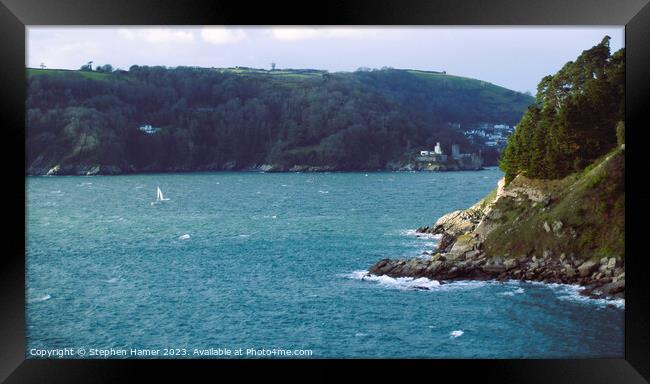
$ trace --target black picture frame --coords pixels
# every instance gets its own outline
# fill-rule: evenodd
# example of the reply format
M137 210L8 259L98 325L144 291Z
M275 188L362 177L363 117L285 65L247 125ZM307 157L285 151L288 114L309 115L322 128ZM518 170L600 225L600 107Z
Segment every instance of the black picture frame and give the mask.
M450 377L454 380L472 378L500 382L537 383L643 383L650 379L650 291L646 274L649 264L643 243L650 202L650 190L643 179L646 170L645 131L650 129L647 110L650 91L650 7L647 0L524 0L469 0L331 1L317 4L282 2L266 2L142 0L83 1L79 0L0 0L0 34L2 41L0 68L0 110L4 118L1 154L4 186L0 190L6 213L4 237L0 273L0 379L9 383L44 382L123 382L151 372L170 377L196 370L222 375L225 369L245 377L252 373L267 373L278 369L294 372L295 366L311 368L306 379L343 376L333 365L351 369L366 380L379 378L390 372L428 375L432 379ZM516 360L269 360L244 361L130 360L126 361L46 360L25 359L25 213L25 167L20 158L25 159L25 25L203 25L326 25L337 24L362 25L625 25L626 67L626 175L627 279L624 359Z

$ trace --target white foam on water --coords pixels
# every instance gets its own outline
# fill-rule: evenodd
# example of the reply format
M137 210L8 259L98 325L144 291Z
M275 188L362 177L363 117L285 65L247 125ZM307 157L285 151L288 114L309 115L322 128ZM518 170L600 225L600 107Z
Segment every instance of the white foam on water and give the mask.
M188 234L184 234L180 236L179 239L180 240L186 240L190 239L190 235Z
M120 279L117 277L113 277L111 278L105 281L108 283L115 283Z
M318 193L324 194L328 194L330 192L326 190L318 190Z
M414 229L407 229L405 230L399 231L402 236L414 237L424 239L440 240L442 236L441 234L419 233Z
M42 302L51 299L51 295L47 294L46 295L35 298L29 301L32 302Z
M395 278L385 275L379 276L373 275L364 270L365 271L355 271L349 274L343 276L351 279L375 282L382 286L404 290L431 290L441 285L437 280L431 280L423 277L419 278L403 277Z
M581 292L586 288L581 286L572 284L548 283L533 281L526 281L528 283L539 286L543 286L552 289L560 300L566 300L591 305L595 305L602 308L613 306L617 308L624 309L625 307L625 299L619 299L595 298L581 294Z
M366 333L359 332L355 334L355 337L364 337L369 335Z
M455 330L451 332L450 333L450 338L457 338L463 335L464 333L464 331L460 330Z
M525 292L523 288L520 287L520 288L515 289L515 290L498 293L498 295L503 296L513 296L517 294L521 294Z

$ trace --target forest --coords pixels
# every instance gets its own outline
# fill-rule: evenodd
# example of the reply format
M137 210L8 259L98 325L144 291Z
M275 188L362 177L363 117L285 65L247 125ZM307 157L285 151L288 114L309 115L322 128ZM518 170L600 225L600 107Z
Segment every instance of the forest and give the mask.
M529 106L535 101L533 97L486 82L439 72L384 68L332 73L310 69L199 68L195 67L132 66L127 70L114 69L110 64L95 67L84 66L79 70L27 69L27 95L26 170L28 174L45 174L56 165L59 174L77 174L91 166L100 166L103 173L216 170L239 170L270 163L273 170L284 171L297 164L306 164L344 171L385 169L389 163L406 159L421 149L432 148L438 141L449 152L452 143L458 143L464 152L481 150L488 164L496 162L499 153L478 143L470 143L454 123L463 126L485 122L516 124ZM142 126L152 126L148 132Z
M582 52L576 60L566 63L556 74L543 77L538 86L535 103L528 108L509 140L500 160L500 167L506 174L506 182L511 181L517 174L523 174L531 178L544 179L557 179L582 170L599 158L624 142L625 92L625 53L624 48L611 55L609 43L610 37L606 35L599 44Z

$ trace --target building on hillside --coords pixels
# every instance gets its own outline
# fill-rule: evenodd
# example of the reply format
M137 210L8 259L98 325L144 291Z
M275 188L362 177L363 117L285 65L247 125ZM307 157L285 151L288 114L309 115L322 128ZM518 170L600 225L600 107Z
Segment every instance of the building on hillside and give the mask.
M459 144L452 144L452 152L451 157L444 153L438 141L433 151L429 150L421 150L416 160L416 169L423 170L472 170L481 169L483 163L481 153L461 153Z

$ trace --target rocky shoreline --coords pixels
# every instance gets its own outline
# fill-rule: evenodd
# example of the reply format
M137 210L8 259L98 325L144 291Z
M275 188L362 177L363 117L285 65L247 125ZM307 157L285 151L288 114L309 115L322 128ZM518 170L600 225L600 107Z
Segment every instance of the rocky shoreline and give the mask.
M158 173L211 172L258 172L281 173L301 173L350 172L444 172L480 170L485 168L475 169L451 168L429 169L421 169L413 167L407 167L395 168L387 166L385 169L360 169L356 170L340 169L332 165L294 165L290 167L282 167L275 165L267 164L255 165L244 167L237 167L235 164L228 164L220 165L206 165L195 168L181 167L170 168L150 167L138 169L132 166L126 167L122 167L114 165L70 165L62 166L56 165L52 167L36 166L31 166L26 170L26 174L30 176L83 176Z
M624 258L604 257L597 259L584 259L569 253L548 249L518 256L506 255L489 255L484 246L485 239L499 224L498 220L504 213L494 208L497 200L511 198L527 201L531 205L541 205L548 204L548 197L531 190L525 192L529 195L527 200L520 195L504 189L501 181L494 197L489 201L484 200L467 210L454 211L442 217L432 226L419 227L417 233L441 236L438 247L424 258L404 259L382 259L369 268L368 273L379 276L425 278L440 281L442 285L447 282L461 280L507 280L534 281L548 283L575 284L582 286L581 294L594 298L617 299L624 299L625 291L625 279ZM563 235L563 222L559 222L545 223L541 230L547 233L557 232L559 236L571 238L571 234ZM571 229L564 228L565 232Z

